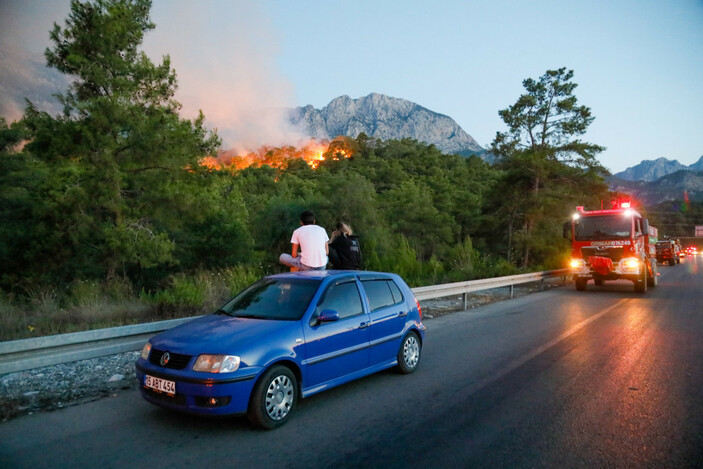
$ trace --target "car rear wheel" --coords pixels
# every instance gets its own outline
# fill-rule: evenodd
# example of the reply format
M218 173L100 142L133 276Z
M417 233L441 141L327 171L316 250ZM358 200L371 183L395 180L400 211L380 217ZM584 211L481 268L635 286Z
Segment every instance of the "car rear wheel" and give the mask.
M251 395L247 417L252 424L263 429L271 429L279 427L285 423L294 409L298 395L298 383L294 374L288 367L277 365L267 370L255 385Z
M413 332L409 332L403 339L397 357L398 365L398 369L401 373L406 374L412 373L417 367L419 363L421 355L421 345L418 336Z

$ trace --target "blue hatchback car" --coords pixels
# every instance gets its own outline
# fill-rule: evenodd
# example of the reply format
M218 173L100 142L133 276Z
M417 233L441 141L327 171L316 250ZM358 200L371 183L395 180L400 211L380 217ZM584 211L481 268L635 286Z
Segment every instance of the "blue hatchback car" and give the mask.
M267 276L248 287L213 314L206 315L155 336L146 343L136 364L141 393L147 401L172 409L209 415L240 414L246 413L251 423L262 428L271 429L282 425L289 417L299 399L387 368L396 367L402 373L411 373L418 367L425 332L419 303L406 283L396 274L362 271L304 271Z

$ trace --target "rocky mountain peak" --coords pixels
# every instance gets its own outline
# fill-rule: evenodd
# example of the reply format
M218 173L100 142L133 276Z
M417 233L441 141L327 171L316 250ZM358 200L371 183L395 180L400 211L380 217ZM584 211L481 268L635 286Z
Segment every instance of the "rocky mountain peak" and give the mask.
M697 162L690 165L689 166L688 168L691 170L696 171L703 171L703 155L702 155Z
M335 98L326 106L318 110L309 105L291 110L290 117L291 123L309 136L321 139L330 139L340 135L356 138L362 132L371 137L384 140L409 138L435 145L439 149L446 153L470 154L483 152L483 148L450 117L432 111L410 101L377 93L372 93L364 97L353 99L346 95Z
M689 167L682 164L676 160L671 160L661 157L655 160L645 160L638 164L614 175L616 177L623 180L632 181L644 181L651 182L673 173L677 171L689 169Z

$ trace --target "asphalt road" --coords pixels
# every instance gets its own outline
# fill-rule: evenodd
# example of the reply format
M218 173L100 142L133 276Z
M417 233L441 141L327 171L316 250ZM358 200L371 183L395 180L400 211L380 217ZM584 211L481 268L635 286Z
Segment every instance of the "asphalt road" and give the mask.
M614 282L578 293L572 285L429 320L422 361L416 373L406 376L383 372L301 401L292 419L282 428L268 432L251 429L245 418L207 419L173 413L148 404L132 391L88 404L22 417L0 424L0 467L17 468L62 467L235 467L239 468L300 467L703 467L703 255L673 267L661 266L660 285L645 295L634 293L630 282Z

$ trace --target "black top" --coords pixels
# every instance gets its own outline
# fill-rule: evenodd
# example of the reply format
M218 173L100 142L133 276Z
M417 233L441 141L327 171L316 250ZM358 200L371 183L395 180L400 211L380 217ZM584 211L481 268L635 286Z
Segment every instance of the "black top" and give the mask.
M329 245L329 257L332 265L332 269L339 270L357 270L361 268L361 257L360 246L358 236L353 235L349 236L343 235L338 235Z

